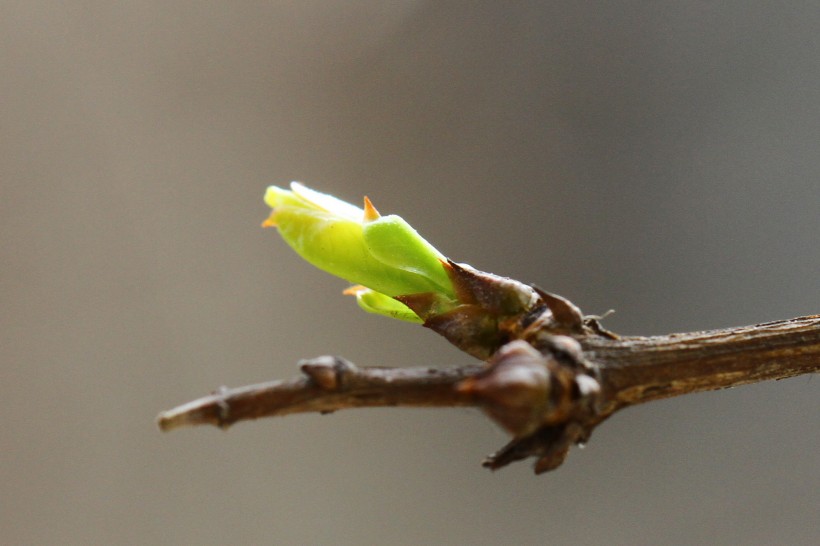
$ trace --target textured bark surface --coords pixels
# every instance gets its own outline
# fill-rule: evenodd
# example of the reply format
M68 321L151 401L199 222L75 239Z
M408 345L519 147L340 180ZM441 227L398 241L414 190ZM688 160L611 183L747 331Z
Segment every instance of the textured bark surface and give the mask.
M614 340L593 336L580 340L587 357L600 367L603 395L609 412L628 406L653 400L695 392L726 388L773 379L783 379L820 370L820 314L751 326L650 337L625 337Z
M360 368L340 357L325 356L303 361L299 364L304 375L288 380L273 381L231 389L223 387L209 395L160 414L157 425L165 431L185 426L207 424L225 428L239 421L301 413L330 413L341 409L395 406L420 407L455 407L476 405L472 396L454 390L455 385L478 372L480 365L442 370L431 368L390 368L374 367Z
M513 436L511 442L485 460L484 465L494 470L521 459L536 457L536 474L554 469L562 463L572 445L587 442L594 428L619 409L648 401L702 391L728 388L766 380L786 378L820 371L820 314L744 327L652 337L618 337L602 329L594 318L578 323L574 312L565 316L574 324L571 335L549 333L568 324L559 318L569 302L556 299L551 327L533 331L530 327L522 332L523 339L510 341L491 356L485 364L450 369L359 367L340 357L327 356L301 362L301 377L232 389L222 388L210 395L164 412L157 419L162 430L206 423L224 428L238 421L306 412L328 413L347 408L397 406L420 407L478 407Z

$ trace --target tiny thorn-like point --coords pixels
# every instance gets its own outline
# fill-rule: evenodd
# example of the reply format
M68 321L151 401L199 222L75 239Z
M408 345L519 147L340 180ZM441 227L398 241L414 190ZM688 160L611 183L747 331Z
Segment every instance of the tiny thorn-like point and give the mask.
M274 219L274 215L272 212L271 215L265 220L261 223L261 227L266 228L273 227L277 227L277 223Z
M381 216L370 200L366 195L364 198L364 222L370 222L379 219Z
M360 285L353 285L343 290L342 294L348 296L357 296L361 292L367 290L367 287Z

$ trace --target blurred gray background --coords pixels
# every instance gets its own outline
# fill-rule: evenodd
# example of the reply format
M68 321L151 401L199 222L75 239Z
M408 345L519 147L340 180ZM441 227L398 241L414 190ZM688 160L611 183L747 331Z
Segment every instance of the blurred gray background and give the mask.
M235 386L295 375L298 358L339 353L362 365L456 365L470 359L425 329L368 315L339 293L347 284L311 268L260 224L268 212L261 199L265 186L297 180L355 202L367 193L383 213L399 212L447 255L489 271L535 283L572 299L589 314L617 310L605 325L623 334L651 334L742 325L820 312L820 15L815 1L617 2L70 2L7 1L0 4L0 258L0 318L2 541L7 544L816 544L819 535L820 380L809 377L669 400L625 411L597 430L586 450L575 449L559 471L535 478L527 462L492 474L478 464L507 438L476 411L387 409L242 423L226 433L208 427L161 434L153 424L156 413L224 385Z

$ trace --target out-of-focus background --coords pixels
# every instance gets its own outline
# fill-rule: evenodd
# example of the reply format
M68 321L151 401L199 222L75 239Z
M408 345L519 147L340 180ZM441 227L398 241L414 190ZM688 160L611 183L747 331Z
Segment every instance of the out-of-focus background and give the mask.
M7 544L817 544L820 496L820 380L806 377L659 402L617 414L556 472L534 478L527 462L491 474L478 464L507 438L476 411L384 409L243 423L225 433L209 427L162 434L154 427L155 414L224 385L233 386L293 376L298 358L342 354L360 365L456 365L470 359L425 329L368 315L339 293L347 285L308 266L259 223L268 215L261 198L266 185L296 179L354 202L367 193L383 213L399 212L449 256L489 271L534 283L571 298L589 314L617 310L604 324L622 334L654 334L748 324L820 312L820 13L815 2L381 2L4 2L0 8L0 322L2 541Z

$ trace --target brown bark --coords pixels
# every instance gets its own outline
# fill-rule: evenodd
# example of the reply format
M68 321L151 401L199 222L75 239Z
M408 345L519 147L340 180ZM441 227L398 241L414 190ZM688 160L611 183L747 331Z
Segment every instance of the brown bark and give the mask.
M650 337L625 337L614 340L601 337L588 337L581 341L587 357L600 366L603 395L611 412L626 406L689 393L727 388L773 379L783 379L820 370L820 314L751 326Z
M455 391L454 386L480 369L480 365L442 370L431 368L390 368L376 367L360 368L339 357L326 356L300 362L303 375L289 380L274 381L230 389L223 387L211 394L160 414L157 421L161 430L166 431L185 426L208 424L226 428L238 421L308 412L329 413L342 409L369 407L405 406L412 407L444 407L475 406L471 396Z
M618 409L648 401L695 392L727 388L772 379L781 379L820 371L820 315L743 327L651 337L617 337L601 329L593 318L585 321L584 328L568 335L529 332L525 340L511 341L495 353L486 364L441 370L433 368L358 368L340 357L323 357L301 362L302 377L232 389L223 388L210 395L164 412L157 418L162 431L201 423L226 427L241 420L303 412L327 413L346 408L388 406L439 407L476 406L514 435L510 443L485 461L485 466L495 469L525 457L536 456L536 473L560 466L572 444L586 441L593 429Z

